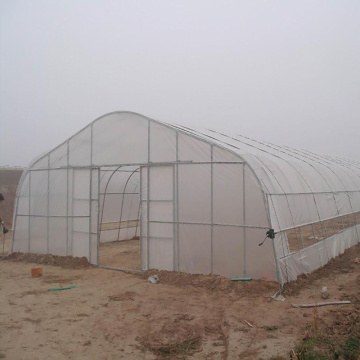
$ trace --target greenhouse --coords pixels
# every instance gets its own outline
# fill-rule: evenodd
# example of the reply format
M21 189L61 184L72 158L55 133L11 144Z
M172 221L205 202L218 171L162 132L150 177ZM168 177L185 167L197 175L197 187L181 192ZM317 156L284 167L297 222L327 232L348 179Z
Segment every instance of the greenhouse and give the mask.
M316 154L311 152L254 140L244 136L163 123L132 112L114 112L100 117L54 149L32 161L20 180L15 205L12 251L82 257L86 256L91 264L118 269L139 270L155 269L193 273L275 280L282 284L296 279L299 274L312 272L360 241L360 162ZM128 263L129 244L137 249L132 255L136 262ZM127 250L118 250L127 243Z

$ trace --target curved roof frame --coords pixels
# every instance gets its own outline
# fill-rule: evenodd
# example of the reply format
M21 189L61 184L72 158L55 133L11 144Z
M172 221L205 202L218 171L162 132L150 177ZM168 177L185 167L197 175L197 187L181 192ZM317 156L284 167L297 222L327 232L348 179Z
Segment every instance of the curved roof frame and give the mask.
M245 136L240 135L232 136L212 130L200 131L184 126L169 124L144 116L135 112L127 111L117 111L108 113L97 118L53 149L34 160L24 172L19 184L21 185L28 171L35 165L63 145L67 143L87 128L91 127L97 122L110 115L117 114L132 114L175 131L180 132L203 142L207 143L211 146L215 146L232 154L238 158L245 161L253 173L257 180L263 194L265 206L266 206L270 225L271 223L269 207L269 201L272 202L271 191L259 175L249 159L255 159L272 178L271 182L275 182L281 191L280 195L285 195L288 209L293 219L293 216L287 195L288 195L281 182L272 169L263 161L262 157L255 153L265 154L264 158L272 159L276 159L287 164L297 175L309 191L303 194L312 194L314 204L318 214L319 221L321 221L317 202L315 196L316 193L306 178L287 157L301 162L312 168L322 180L329 190L324 192L332 195L337 211L340 217L340 212L337 206L334 194L339 191L333 188L319 169L324 168L331 172L338 180L341 184L344 192L348 194L350 206L353 213L354 211L349 194L350 192L337 172L332 168L343 168L342 174L355 185L356 189L360 192L360 185L349 174L350 170L356 177L360 179L360 173L356 170L360 170L360 163L355 161L331 157L317 154L303 150L297 150L290 147L277 145L267 142L263 142L257 141ZM251 151L244 151L243 146ZM276 208L273 203L273 207L276 214ZM295 226L294 218L292 221ZM280 228L280 224L278 220L277 221Z

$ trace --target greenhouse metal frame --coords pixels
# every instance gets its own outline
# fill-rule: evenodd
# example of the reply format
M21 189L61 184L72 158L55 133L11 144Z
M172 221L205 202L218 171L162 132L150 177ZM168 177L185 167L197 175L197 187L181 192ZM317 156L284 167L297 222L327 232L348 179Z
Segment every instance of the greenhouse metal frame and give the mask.
M97 119L54 149L32 161L20 180L14 213L13 252L47 253L65 256L86 256L91 264L99 265L99 244L108 241L120 241L140 236L140 271L152 268L192 273L217 274L229 277L249 277L276 280L282 285L297 278L299 274L312 272L360 241L360 162L316 154L311 152L254 140L240 135L229 135L211 130L201 130L160 122L135 113L125 111L109 113ZM266 233L274 228L274 238L266 239Z

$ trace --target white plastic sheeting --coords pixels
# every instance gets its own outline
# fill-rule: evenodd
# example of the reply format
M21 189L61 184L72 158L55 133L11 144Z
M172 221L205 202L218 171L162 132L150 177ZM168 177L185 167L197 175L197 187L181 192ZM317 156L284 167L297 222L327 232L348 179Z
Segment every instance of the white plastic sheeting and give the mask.
M353 226L310 247L291 253L284 230L315 223L360 211L360 163L352 161L314 154L310 152L253 140L237 134L228 135L210 130L198 130L162 123L131 112L115 112L99 118L50 152L34 160L23 174L18 190L14 221L13 251L48 253L62 255L85 256L94 264L98 264L98 242L128 239L140 235L142 269L155 268L196 273L214 273L230 277L249 276L256 278L277 279L281 283L294 279L300 273L314 270L359 241L359 227ZM258 247L269 227L275 229L277 236ZM115 229L104 227L110 224L119 224Z

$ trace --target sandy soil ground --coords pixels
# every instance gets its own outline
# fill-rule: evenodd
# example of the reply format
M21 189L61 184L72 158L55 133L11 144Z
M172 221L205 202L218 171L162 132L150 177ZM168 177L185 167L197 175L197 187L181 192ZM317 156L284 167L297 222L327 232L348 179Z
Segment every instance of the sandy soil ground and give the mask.
M125 240L123 241L119 241L111 242L100 244L99 249L99 265L125 269L136 270L140 269L140 240Z
M360 256L359 244L311 276L303 277L286 288L286 301L273 301L270 296L276 292L277 284L259 281L245 283L233 282L221 277L150 271L144 274L136 275L91 267L80 269L72 269L43 265L43 277L31 278L30 271L37 264L1 260L0 268L0 356L7 359L219 359L269 359L277 354L289 357L289 351L316 326L320 331L340 336L345 335L351 325L360 322L360 264L354 260ZM351 305L330 306L313 309L294 309L291 304L320 301L321 286L327 286L332 300L351 299ZM154 285L146 280L149 274L158 274L160 282ZM46 289L67 286L78 286L69 290L50 292Z

